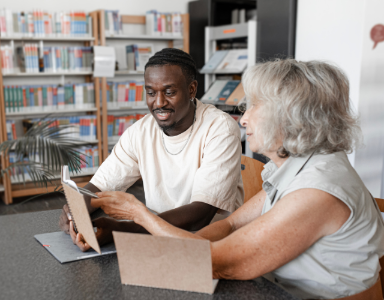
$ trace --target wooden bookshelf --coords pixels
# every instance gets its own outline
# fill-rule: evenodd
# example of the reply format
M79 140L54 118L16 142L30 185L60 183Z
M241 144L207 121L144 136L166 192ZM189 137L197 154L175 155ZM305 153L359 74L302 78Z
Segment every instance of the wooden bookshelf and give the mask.
M9 36L7 36L1 37L1 40L6 41L12 41L10 40L19 41L50 41L59 42L78 41L83 42L87 41L90 42L95 40L95 38L93 37L64 37L66 36L61 37L57 37L41 36L42 37L36 36L31 37L27 36L15 36L7 37Z
M174 41L182 41L183 45L183 51L189 53L189 38L190 34L189 14L181 14L183 25L183 29L182 36L175 36L171 35L167 36L151 36L144 34L140 35L134 34L126 34L107 36L105 30L105 13L103 9L98 11L99 34L100 40L99 42L101 46L106 46L106 40L126 40L167 41L167 47L172 48L174 45ZM102 120L102 125L103 153L103 161L108 157L108 148L112 143L108 142L107 120L108 112L124 111L128 112L148 111L148 107L132 107L108 108L107 103L107 82L106 78L101 78ZM123 24L129 24L146 25L146 19L145 15L121 15L121 20ZM123 76L130 75L144 75L144 72L123 70L115 72L115 75Z
M7 74L3 75L0 71L0 143L7 140L6 123L6 118L21 117L27 117L50 114L57 115L82 112L96 115L96 140L90 140L79 143L79 145L88 144L97 144L99 155L99 165L103 160L101 130L101 126L102 118L100 106L100 82L98 78L92 78L92 72L68 72L46 73L27 73ZM89 108L67 109L24 112L15 112L5 113L4 88L4 83L3 78L10 77L22 78L33 77L44 79L53 76L85 76L85 82L94 82L95 107ZM11 183L10 179L6 176L2 178L0 193L5 204L9 204L13 203L13 198L18 197L30 196L53 191L57 187L54 185L49 185L48 188L42 187L36 187L33 183L29 182L25 184L15 182ZM27 37L23 36L3 37L0 38L0 45L2 41L15 41L19 42L26 41L72 42L82 42L83 46L99 45L99 26L98 22L99 16L99 11L89 13L92 17L93 21L92 25L93 37L86 36L82 37ZM85 186L93 176L90 172L85 172L76 176L75 174L72 179L81 187ZM3 169L9 165L9 161L7 157L1 157L1 165ZM55 181L55 185L60 185L60 178ZM0 58L0 66L1 64L1 56Z
M50 76L48 77L55 76L83 76L87 75L90 76L94 73L90 71L88 72L84 72L78 71L80 72L52 72L32 73L19 73L3 74L3 77L41 77Z

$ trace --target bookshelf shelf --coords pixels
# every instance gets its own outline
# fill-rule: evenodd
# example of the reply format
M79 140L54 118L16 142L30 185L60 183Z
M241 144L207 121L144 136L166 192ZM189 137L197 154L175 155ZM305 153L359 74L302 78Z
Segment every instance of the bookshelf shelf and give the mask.
M71 178L76 178L86 176L93 176L95 172L96 171L84 171L86 172L76 173L71 173ZM19 184L23 183L23 181L16 178L17 179L11 179L11 183L14 184ZM56 174L58 175L54 175L54 179L60 179L60 174ZM26 183L31 183L31 181L26 181Z
M86 108L82 109L81 108L77 109L66 109L54 110L40 111L20 112L16 112L6 113L6 117L23 116L39 115L52 114L74 113L81 112L92 112L97 111L97 108Z
M130 106L112 107L108 107L108 111L111 112L126 110L135 111L149 111L147 106L145 105L146 106L139 105L141 106Z
M34 187L33 183L27 183L27 188L24 187L23 184L15 184L11 187L13 187L12 193L11 191L11 196L15 198L18 197L31 196L54 191L56 187L51 185L46 188L44 187L38 188ZM85 176L83 177L73 177L73 181L75 181L78 187L84 187L89 181L91 177L92 176ZM58 179L57 181L57 185L61 185Z
M184 39L183 36L161 36L141 35L117 35L115 36L106 36L106 39L126 39L131 40L129 39L136 40L162 40L169 41L178 40L182 40Z
M53 76L80 76L91 75L94 73L90 71L83 72L79 71L80 72L52 72L32 73L19 73L7 74L3 74L3 77L34 77Z
M209 72L201 70L199 70L199 73L202 74L207 74L224 75L226 74L231 75L238 75L242 74L242 72L234 71L235 72L227 71L222 71L218 70L218 71Z
M115 75L144 75L144 72L140 71L124 70L118 70L120 71L115 71Z
M60 41L64 42L68 42L72 41L77 42L93 41L96 39L93 37L40 37L34 36L36 37L20 36L3 36L5 37L0 37L0 40L5 41L12 41L10 40L19 41L49 41L60 42Z

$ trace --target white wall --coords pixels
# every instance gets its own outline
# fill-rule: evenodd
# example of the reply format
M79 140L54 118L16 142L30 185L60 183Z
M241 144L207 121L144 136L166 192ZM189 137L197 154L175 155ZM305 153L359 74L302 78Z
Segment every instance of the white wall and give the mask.
M359 104L359 110L364 138L364 147L356 151L356 162L355 167L368 188L374 196L384 198L384 97L384 42L378 43L374 50L373 47L374 43L370 37L370 32L373 27L378 24L384 25L384 0L366 0L366 6L363 37L363 43L361 65L361 74Z
M81 1L71 0L60 1L56 0L38 0L34 1L18 0L13 0L11 1L2 1L1 7L6 7L15 10L25 10L42 9L50 11L71 10L77 9L78 10L83 10L87 12L99 9L119 10L121 14L126 14L139 15L144 14L148 10L155 9L162 12L171 12L175 11L185 13L188 11L187 3L191 0L127 0L123 1L119 0L79 0Z
M379 43L374 51L372 50L373 44L369 34L372 26L379 23L384 25L384 0L298 0L297 34L296 41L296 59L301 60L308 60L312 59L323 60L336 64L346 72L350 82L350 97L354 108L360 117L365 146L357 150L350 158L352 163L367 187L376 198L380 196L384 197L384 176L383 172L384 154L384 43Z

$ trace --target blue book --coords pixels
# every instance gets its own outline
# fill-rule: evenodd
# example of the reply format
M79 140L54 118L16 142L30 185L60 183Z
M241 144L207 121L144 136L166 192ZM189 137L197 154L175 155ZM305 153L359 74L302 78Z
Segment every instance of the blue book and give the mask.
M216 101L217 100L220 102L225 102L232 93L236 88L239 85L240 81L238 80L231 80L226 83L226 84L217 97Z
M227 54L230 51L226 50L220 50L213 53L213 54L208 61L201 70L200 72L203 73L209 73L214 72L214 71L218 66Z

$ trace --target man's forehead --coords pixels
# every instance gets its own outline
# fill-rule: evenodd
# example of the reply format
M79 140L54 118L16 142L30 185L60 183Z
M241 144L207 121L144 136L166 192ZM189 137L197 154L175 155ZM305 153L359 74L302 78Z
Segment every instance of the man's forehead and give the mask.
M160 85L163 87L168 87L166 86L173 87L183 85L185 82L185 77L180 66L174 65L162 65L160 66L153 66L147 68L145 72L145 86Z

